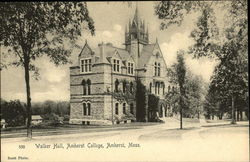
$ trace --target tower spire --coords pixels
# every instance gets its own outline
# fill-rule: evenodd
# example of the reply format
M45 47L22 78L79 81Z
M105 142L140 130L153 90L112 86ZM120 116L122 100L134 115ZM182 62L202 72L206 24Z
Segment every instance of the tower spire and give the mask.
M138 6L138 2L136 2L136 8L134 18L134 20L137 24L138 26L139 20L139 13Z

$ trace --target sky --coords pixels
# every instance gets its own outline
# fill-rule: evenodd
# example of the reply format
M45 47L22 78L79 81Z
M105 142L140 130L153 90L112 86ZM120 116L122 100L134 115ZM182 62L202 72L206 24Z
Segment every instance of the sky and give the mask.
M91 36L90 32L84 31L82 35L77 42L77 44L83 47L86 39L91 48L96 48L99 43L103 42L105 43L110 42L115 46L123 48L125 27L128 23L129 19L132 19L135 11L135 2L130 6L125 2L88 2L88 6L89 12L95 23L95 36ZM154 43L157 38L167 65L169 67L176 62L176 52L181 49L186 51L193 42L189 36L191 31L194 27L197 16L196 14L186 15L183 22L180 26L173 25L166 30L160 30L160 21L154 13L154 8L155 2L138 2L139 16L144 19L149 28L150 43ZM53 63L50 62L48 58L44 57L36 61L35 64L40 68L40 79L36 80L32 77L30 82L31 88L31 97L33 102L41 102L46 100L67 101L70 99L69 82L69 70L70 64L56 67ZM26 102L26 96L24 74L24 70L20 67L9 67L1 71L1 98L8 100L20 99L22 101ZM208 82L216 64L216 61L206 58L198 59L192 59L192 56L186 56L186 64L191 72L197 75L201 75L204 81ZM81 49L74 49L70 59L74 64Z

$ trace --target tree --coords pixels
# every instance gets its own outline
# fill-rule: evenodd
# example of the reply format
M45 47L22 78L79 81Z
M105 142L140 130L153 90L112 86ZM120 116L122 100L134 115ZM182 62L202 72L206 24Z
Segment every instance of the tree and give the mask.
M180 107L180 129L182 129L182 118L183 112L182 112L184 107L185 107L184 101L185 95L185 86L184 88L186 73L186 68L184 58L183 54L184 55L183 51L181 51L177 53L177 66L176 68L178 84L180 93L179 103Z
M1 99L1 118L3 119L7 122L9 126L17 126L24 125L25 123L26 115L26 111L24 105L18 100L11 101L9 102L3 101L3 103Z
M187 69L187 74L185 86L186 92L186 98L187 103L186 103L188 108L186 112L184 113L186 116L187 117L192 117L196 116L199 118L203 110L202 111L202 106L205 94L206 93L204 88L203 85L206 85L201 77L202 76L194 75L188 70Z
M86 2L5 2L0 4L0 42L6 47L8 47L10 53L15 55L19 60L12 62L12 65L24 67L27 98L27 114L28 118L27 123L27 136L31 138L31 110L30 71L34 71L37 75L38 70L33 63L36 59L42 56L46 56L57 65L61 64L65 64L69 62L68 58L71 51L71 47L66 48L66 44L72 46L81 34L81 27L84 26L85 28L90 30L91 34L94 34L94 23L89 15Z
M230 96L232 104L232 123L235 123L234 115L235 111L235 99L240 95L247 93L248 85L248 70L247 63L248 65L247 54L248 44L247 29L248 25L247 12L247 0L235 0L226 2L222 1L199 1L195 2L183 1L174 1L170 2L164 1L157 4L155 8L155 12L158 18L162 20L161 29L167 29L170 25L175 24L180 25L184 18L184 14L188 14L192 11L197 12L201 14L196 23L197 27L191 33L191 37L195 41L194 45L190 47L189 53L193 54L193 56L197 58L204 57L213 57L219 60L219 64L214 71L214 75L211 80L212 87L214 87L221 96L223 95ZM219 30L216 25L214 9L219 6L227 10L224 20L225 27ZM224 39L218 39L218 34L220 30L220 38Z
M147 99L148 97L147 96L146 87L144 86L139 78L137 78L136 83L136 92L135 97L136 95L136 118L139 122L140 121L144 122L148 120L148 116Z

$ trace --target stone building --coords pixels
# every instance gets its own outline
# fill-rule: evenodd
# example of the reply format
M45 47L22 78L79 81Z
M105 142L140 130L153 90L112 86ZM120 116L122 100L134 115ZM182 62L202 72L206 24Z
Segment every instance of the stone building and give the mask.
M99 44L97 48L90 47L87 42L85 44L78 57L78 65L70 67L70 123L77 124L95 124L99 125L106 124L119 123L120 121L128 122L132 119L126 118L126 116L136 116L136 111L135 86L136 80L138 77L146 87L147 91L156 95L161 99L164 99L164 93L171 88L167 81L166 64L161 50L157 40L154 44L149 42L149 33L144 21L139 16L137 7L133 19L129 22L125 32L125 49L115 47L110 43L105 44L103 43ZM166 116L167 108L162 104L159 109L160 117ZM132 96L125 99L119 98L119 96L127 96Z

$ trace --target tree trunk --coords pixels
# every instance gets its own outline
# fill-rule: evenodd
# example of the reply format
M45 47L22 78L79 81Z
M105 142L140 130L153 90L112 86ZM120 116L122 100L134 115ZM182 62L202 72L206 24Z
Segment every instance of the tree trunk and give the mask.
M236 124L235 117L235 113L234 100L234 96L232 94L232 119L231 124Z
M182 108L183 104L182 101L182 97L180 97L180 129L184 128L183 127L182 118L183 113L182 115Z
M29 63L27 60L24 65L25 73L26 90L27 98L27 136L28 138L32 138L31 122L31 103L30 88L30 84L29 69Z

